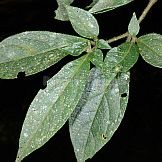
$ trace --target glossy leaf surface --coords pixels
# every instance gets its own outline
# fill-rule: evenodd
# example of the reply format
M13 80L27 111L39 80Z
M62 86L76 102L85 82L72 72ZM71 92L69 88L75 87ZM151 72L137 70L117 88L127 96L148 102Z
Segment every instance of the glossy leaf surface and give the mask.
M133 13L133 15L128 26L128 30L129 32L132 36L136 36L139 32L140 28L138 20L135 13Z
M89 80L84 93L81 99L71 117L69 121L70 133L71 138L75 153L78 162L84 162L88 159L93 157L95 154L97 152L109 141L121 122L125 112L128 100L129 86L129 73L121 73L118 77L114 79L114 75L110 78L106 78L101 74L99 70L92 69L89 78ZM122 97L122 94L125 94L125 97Z
M148 63L156 67L162 68L162 35L154 33L153 34L149 34L142 36L138 39L137 43L139 47L139 51L144 60Z
M87 38L94 38L98 36L99 32L99 27L97 21L92 14L87 11L84 10L76 7L67 6L66 8L69 16L69 19L75 31L80 35Z
M64 34L48 32L46 31L33 31L29 32L26 32L14 35L4 40L0 43L0 78L16 78L18 73L21 72L25 72L26 75L31 75L43 70L56 63L64 57L69 54L74 55L78 55L82 53L87 48L88 44L88 40L87 40L83 38L72 36Z
M117 47L112 48L107 54L104 61L106 70L110 71L110 73L113 72L118 73L119 71L126 72L136 63L139 55L138 49L136 45L134 43L126 42Z
M98 2L97 1L93 1L98 3L95 4L93 2L94 6L89 10L91 13L100 13L109 11L121 6L125 5L131 2L133 0L98 0Z
M88 75L89 75L89 61L87 61L87 56L84 56L72 62L71 62L66 65L52 78L48 81L47 88L39 91L29 108L23 126L19 142L19 149L17 157L17 162L19 162L30 153L39 148L47 142L65 123L73 111L77 104L84 90Z

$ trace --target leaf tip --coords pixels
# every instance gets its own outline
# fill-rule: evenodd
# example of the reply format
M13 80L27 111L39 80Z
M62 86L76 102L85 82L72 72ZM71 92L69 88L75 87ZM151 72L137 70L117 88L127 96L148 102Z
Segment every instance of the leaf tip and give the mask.
M132 36L136 36L139 32L140 28L139 22L136 16L135 12L134 12L132 17L129 23L128 27L128 31Z

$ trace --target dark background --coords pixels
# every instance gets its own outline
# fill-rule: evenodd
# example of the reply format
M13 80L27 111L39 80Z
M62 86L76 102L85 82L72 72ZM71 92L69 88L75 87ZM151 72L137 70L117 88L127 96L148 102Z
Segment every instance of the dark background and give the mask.
M125 116L120 126L108 144L94 156L91 160L87 160L87 162L154 162L162 162L162 87L162 70L149 65L139 58L138 62L131 70L130 95L129 102ZM25 115L30 104L40 88L45 88L43 81L43 76L53 76L65 63L74 58L70 57L67 57L57 64L42 72L35 75L24 78L23 74L19 75L18 79L10 80L4 80L0 79L0 151L0 162L14 162L18 148L18 144L19 136ZM40 1L38 0L0 0L0 41L11 35L25 31L36 30L45 30L70 34L77 35L73 30L69 22L63 22L53 19L54 15L54 11L57 7L56 0L50 0ZM23 160L23 162L76 162L69 136L68 125L67 123L49 142L39 149ZM137 16L139 16L149 0L135 0L134 2L110 12L98 15L95 15L100 25L100 38L108 39L115 35L121 34L127 30L127 26L131 17L133 12L136 12ZM159 1L152 9L144 21L142 22L140 35L153 32L162 34L162 1ZM85 7L91 0L80 0L81 2L75 2L75 6ZM117 45L117 43L113 43L112 45Z

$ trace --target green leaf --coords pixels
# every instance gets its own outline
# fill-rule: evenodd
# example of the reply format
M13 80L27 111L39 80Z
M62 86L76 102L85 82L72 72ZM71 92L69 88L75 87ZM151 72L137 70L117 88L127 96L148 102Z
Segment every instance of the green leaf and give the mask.
M69 5L75 0L57 0L58 6L57 10L55 12L56 15L55 18L56 19L60 20L65 21L69 20L67 11L66 10L65 5Z
M137 41L137 43L139 47L139 51L144 60L148 63L156 67L162 68L162 35L154 33L150 34L148 34L140 37Z
M125 5L133 1L134 0L98 0L98 1L89 11L89 12L97 14L97 13L101 13L109 11L121 6Z
M84 10L76 7L66 6L67 11L69 16L69 19L75 31L80 35L87 38L94 38L98 36L99 32L99 27L97 21L92 14L87 11Z
M110 73L113 72L118 73L119 71L126 72L137 62L139 55L138 49L136 45L136 44L130 42L126 42L117 47L112 48L107 54L104 61L105 65L105 71L110 71Z
M4 40L0 43L0 78L16 78L18 73L21 72L25 72L27 76L28 75L34 74L43 70L56 63L64 57L68 55L69 54L74 55L78 55L85 51L88 46L88 40L78 37L63 34L44 31L32 31L30 32L26 32L14 35Z
M129 32L132 36L136 36L139 32L140 28L138 20L135 13L133 13L133 15L128 26L128 30Z
M73 111L77 104L84 90L87 80L89 73L89 62L86 55L74 61L67 64L51 79L48 82L47 88L44 90L40 90L31 104L26 116L21 133L19 144L19 149L17 157L17 162L19 162L25 157L35 150L39 148L47 142L65 123Z
M91 55L90 58L91 62L97 67L95 68L102 69L103 63L103 54L101 50L100 49L96 49L89 55Z
M66 9L64 5L59 5L59 6L55 12L56 16L54 18L58 20L64 21L68 21L69 19Z
M99 39L97 42L97 48L104 49L111 49L111 47L108 43L108 42L102 39Z
M102 75L100 71L92 68L88 83L80 101L77 106L70 119L69 120L70 134L75 153L78 162L85 162L88 158L92 158L95 154L97 152L109 141L114 133L117 129L124 115L128 100L129 86L129 73L124 73L120 74L117 78L113 79L114 75L110 78L106 78Z

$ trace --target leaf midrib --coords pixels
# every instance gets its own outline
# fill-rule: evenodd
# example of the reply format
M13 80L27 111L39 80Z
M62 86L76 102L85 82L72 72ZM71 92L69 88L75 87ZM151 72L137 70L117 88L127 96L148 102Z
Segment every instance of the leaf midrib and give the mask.
M99 109L100 106L106 93L106 91L108 88L113 79L115 78L117 74L116 73L113 77L112 75L111 81L110 79L109 84L108 82L106 86L105 84L105 87L102 93L100 94L102 94L101 99L97 107L98 107L98 109L97 109L93 119L90 128L89 126L89 130L91 130L92 127L94 123L97 112L98 114ZM90 131L89 132L88 130L88 134L86 142L83 153L83 159L85 159L85 148L87 147L88 139L90 135Z
M78 16L78 14L75 15L75 17L77 17L77 20L82 20L80 22L84 26L82 27L83 29L86 28L86 33L90 33L91 34L91 36L90 35L88 37L92 38L92 37L95 37L96 36L96 34L94 34L94 32L92 32L92 30L89 30L89 28L87 28L87 25L85 25L85 20L82 19L80 19L80 17ZM93 19L93 17L91 17L93 22L97 23L96 22L95 19ZM87 37L87 34L86 35L85 34L80 34L83 35L84 37ZM72 23L76 29L76 25L74 24L72 20ZM73 15L70 14L70 17L72 17L72 19L75 19L73 18ZM80 11L80 8L79 11ZM68 9L69 10L69 9ZM84 13L85 14L85 13ZM96 25L95 26L96 26ZM96 28L96 27L95 27ZM79 30L80 30L80 29Z
M64 46L52 48L48 48L47 50L43 50L43 51L37 53L36 51L36 54L28 56L27 56L20 58L19 58L14 61L12 60L4 62L0 62L0 64L10 63L13 62L22 60L28 58L37 57L38 55L42 55L51 51L56 50L58 49L59 51L61 47L62 50L64 47L68 47L70 45L64 45ZM19 45L15 45L13 46L18 46L23 48L24 47Z
M49 109L47 113L45 114L47 114L44 118L43 120L37 128L35 132L31 134L30 139L28 141L30 142L26 143L28 142L25 143L25 147L23 147L24 149L22 150L26 150L28 146L31 142L32 141L32 137L36 134L39 129L44 121L45 121L48 115L52 109ZM68 81L66 85L65 86L65 87L62 92L60 96L59 94L59 96L55 102L51 107L53 107L53 106L58 100L65 90L70 83L72 79L73 78L74 78L77 73L77 71L79 71L81 67L86 60L88 56L88 54L83 61L81 65L80 63L80 65L75 72L73 76L72 74L71 80L70 78L69 83ZM19 155L19 158L22 159L24 158L20 158L23 154L23 153ZM39 148L39 147L35 149L33 150L35 150Z
M122 65L122 61L123 63L125 59L129 54L133 45L132 41L129 45L129 47L127 51L126 52L122 52L116 51L118 52L111 52L114 53L118 53L116 54L120 53L124 53L124 55L120 61L114 66L110 69L112 70L114 68L120 66L118 65ZM118 46L117 48L119 48Z
M148 45L142 41L141 40L143 39L139 39L138 42L142 44L154 53L161 58L162 58L162 55L160 55L152 48Z

